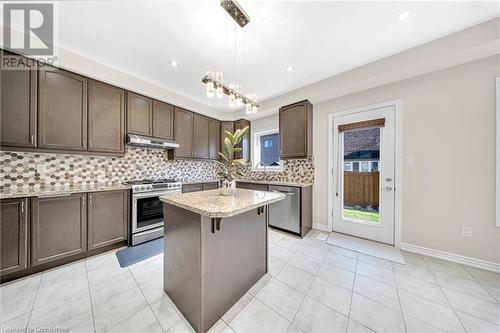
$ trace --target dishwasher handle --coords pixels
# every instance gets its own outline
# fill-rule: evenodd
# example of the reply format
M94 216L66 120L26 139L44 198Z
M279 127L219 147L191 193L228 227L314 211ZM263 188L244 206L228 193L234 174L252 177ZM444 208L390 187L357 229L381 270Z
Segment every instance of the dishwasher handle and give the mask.
M291 196L295 195L294 194L294 192L281 191L277 190L272 190L272 192L276 193L280 193L285 194Z

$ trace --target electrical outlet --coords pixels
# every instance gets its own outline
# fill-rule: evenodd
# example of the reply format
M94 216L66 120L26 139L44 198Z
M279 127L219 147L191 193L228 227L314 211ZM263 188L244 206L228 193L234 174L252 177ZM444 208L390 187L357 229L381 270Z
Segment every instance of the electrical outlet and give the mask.
M36 166L36 170L38 174L42 174L46 172L46 165L42 163L43 164L37 164Z
M470 226L463 226L462 229L462 236L465 237L472 237L472 227Z
M404 158L405 164L405 165L409 166L413 166L414 164L414 157L410 156L408 156Z

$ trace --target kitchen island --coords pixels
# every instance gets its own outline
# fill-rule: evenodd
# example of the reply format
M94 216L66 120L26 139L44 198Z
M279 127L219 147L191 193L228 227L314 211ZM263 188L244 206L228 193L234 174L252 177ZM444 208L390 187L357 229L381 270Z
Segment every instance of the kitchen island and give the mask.
M278 193L240 189L234 189L232 195L223 195L223 189L163 196L159 197L164 203L165 228L164 247L164 290L197 332L203 333L207 331L267 272L267 263L268 241L267 237L268 205L284 199L285 195Z

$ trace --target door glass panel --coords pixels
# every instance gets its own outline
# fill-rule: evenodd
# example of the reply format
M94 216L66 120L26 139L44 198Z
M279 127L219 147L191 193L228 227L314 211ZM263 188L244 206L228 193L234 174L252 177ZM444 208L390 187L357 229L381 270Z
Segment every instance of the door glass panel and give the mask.
M142 228L147 227L154 224L163 222L163 206L158 196L153 196L155 197L141 198L137 199L137 228Z
M380 186L379 181L380 159L380 127L343 132L343 152L344 150L342 165L344 166L343 173L343 208L342 215L345 220L364 223L376 224L380 224L379 209L379 192Z

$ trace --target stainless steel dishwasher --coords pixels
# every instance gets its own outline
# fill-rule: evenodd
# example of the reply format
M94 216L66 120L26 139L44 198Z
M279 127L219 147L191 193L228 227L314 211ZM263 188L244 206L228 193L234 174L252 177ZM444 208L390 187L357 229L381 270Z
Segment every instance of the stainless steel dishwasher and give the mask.
M278 202L274 203L269 206L269 224L270 226L286 230L295 233L300 233L300 188L281 186L269 186L269 191L282 193L286 195L285 199Z

